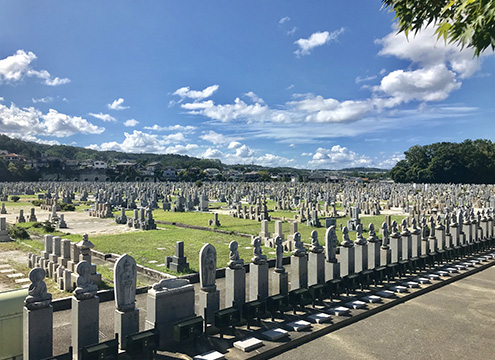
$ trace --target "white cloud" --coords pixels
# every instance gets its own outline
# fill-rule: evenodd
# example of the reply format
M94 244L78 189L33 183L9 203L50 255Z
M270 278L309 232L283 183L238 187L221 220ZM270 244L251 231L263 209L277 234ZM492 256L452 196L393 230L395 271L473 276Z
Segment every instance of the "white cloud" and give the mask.
M101 120L105 122L116 122L116 119L112 116L108 114L104 114L100 112L101 113L95 114L97 113L89 113L89 115Z
M279 20L279 24L283 24L291 20L291 18L287 16L285 17L284 17Z
M224 155L220 150L213 148L208 148L202 155L202 157L207 158L223 158L224 156Z
M182 99L187 98L197 100L201 100L209 97L213 95L213 93L217 91L219 87L219 85L212 85L200 91L192 90L190 90L190 87L183 87L176 90L173 94L173 95L177 95L181 97Z
M211 130L202 135L199 137L203 140L208 141L216 145L220 144L224 144L232 142L238 139L237 137L229 137Z
M108 150L137 153L167 153L167 147L170 143L184 141L185 139L182 133L172 134L165 136L160 136L141 132L143 131L134 130L132 134L125 132L124 134L125 138L123 142L119 143L115 141L103 143L100 145L91 145L93 149L102 150Z
M67 115L52 109L46 114L32 107L20 109L13 104L9 107L0 104L0 133L15 137L42 136L67 137L78 133L93 134L101 134L105 129L97 126L80 117Z
M359 155L345 147L338 145L334 145L331 149L319 148L315 151L311 161L308 162L308 165L313 168L326 168L338 169L352 167L368 167L372 165L371 159L363 155Z
M435 66L411 71L397 70L392 72L383 78L380 85L374 88L374 90L379 90L393 97L401 102L407 102L411 100L428 101L438 101L446 99L452 91L459 89L462 84L456 80L456 74L452 71L447 69L445 65L441 64Z
M30 77L35 77L44 80L44 84L51 86L56 86L66 84L70 82L70 79L57 77L53 78L47 70L35 70L29 65L38 57L32 52L26 52L23 50L18 50L15 54L0 60L0 83L5 82L14 82L22 80L25 76Z
M338 36L344 32L344 27L330 33L328 31L320 32L314 32L308 39L301 38L294 42L300 48L294 52L298 56L309 55L314 48L318 47L330 42L338 39Z
M390 169L394 167L397 163L399 161L404 159L406 155L402 154L396 154L398 153L394 154L393 154L389 157L381 160L377 163L377 167L385 169Z
M183 108L189 110L191 114L200 114L208 117L212 119L227 122L237 119L244 118L260 117L269 110L267 106L259 103L252 104L248 104L236 97L234 104L216 105L211 101L200 103L189 103L181 105Z
M138 121L134 119L129 119L124 122L124 126L129 127L134 127L139 124L139 121Z
M114 100L111 104L107 104L107 107L112 110L122 110L127 109L130 107L128 106L123 106L124 100L123 98L121 98Z
M0 97L0 102L3 102L4 100L4 98L2 97Z
M359 77L361 76L356 77L355 82L358 84L362 82L368 82L373 80L377 78L377 76L375 75L373 76L369 76Z
M251 91L245 94L245 96L246 96L252 100L253 102L263 104L265 103L264 100L254 93L254 92Z
M178 145L167 147L166 152L166 153L179 154L185 155L186 154L191 154L191 151L194 150L198 149L198 145L194 144L180 145L179 143Z
M197 128L198 127L186 125L188 126L177 125L165 126L160 126L156 124L152 125L154 126L145 126L144 129L156 131L180 131L187 134L194 133L194 132Z
M228 149L236 149L242 146L242 144L240 142L236 141L231 141L228 146Z
M239 146L241 147L236 148L235 156L241 158L246 158L251 156L252 154L253 156L253 151L247 146L245 145Z
M53 97L44 97L42 98L36 99L32 98L32 102L35 103L47 103L55 101Z
M298 29L299 28L294 26L291 30L287 31L287 35L292 36L290 35L294 35L297 31Z

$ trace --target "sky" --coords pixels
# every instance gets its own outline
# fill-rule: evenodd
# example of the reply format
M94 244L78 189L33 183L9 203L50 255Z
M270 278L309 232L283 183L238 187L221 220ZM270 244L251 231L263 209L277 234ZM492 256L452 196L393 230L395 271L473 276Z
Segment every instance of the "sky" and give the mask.
M315 1L240 1L212 0L80 1L0 0L0 133L39 143L75 145L92 149L142 153L169 153L216 159L228 164L254 164L273 167L282 166L311 169L339 169L353 167L392 168L411 146L447 141L454 142L480 138L494 140L495 91L495 58L490 50L477 59L471 50L437 40L433 28L426 28L415 36L398 35L393 13L381 9L381 0Z

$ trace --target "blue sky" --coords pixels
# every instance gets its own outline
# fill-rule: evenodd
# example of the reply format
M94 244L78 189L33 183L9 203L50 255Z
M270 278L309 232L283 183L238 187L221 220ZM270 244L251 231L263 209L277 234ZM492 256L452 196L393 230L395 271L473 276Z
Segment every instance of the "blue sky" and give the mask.
M479 59L473 57L473 52L437 41L432 29L426 29L408 41L403 34L396 35L392 13L382 9L380 0L342 1L138 1L35 1L1 0L0 5L0 133L34 141L130 152L174 153L221 160L229 164L241 163L291 167L337 169L357 166L391 168L411 145L479 138L494 139L494 55L489 51Z

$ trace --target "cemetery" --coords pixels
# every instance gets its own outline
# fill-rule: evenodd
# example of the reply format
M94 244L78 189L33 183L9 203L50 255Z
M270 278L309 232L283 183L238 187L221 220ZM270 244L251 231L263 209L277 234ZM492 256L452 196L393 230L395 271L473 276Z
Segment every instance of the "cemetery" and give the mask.
M135 359L182 355L200 359L233 359L268 358L453 282L479 272L495 264L495 245L493 214L495 203L494 187L486 185L311 183L292 184L236 183L206 183L200 188L190 183L43 183L1 184L4 213L0 217L1 251L17 251L17 261L1 261L0 286L8 288L24 306L19 309L19 336L10 349L27 359L87 359L104 356ZM13 228L27 229L30 240L15 239ZM68 203L75 205L74 211L62 211ZM57 325L64 317L72 320L61 327ZM34 224L51 223L51 230ZM20 198L18 202L8 201L16 193Z

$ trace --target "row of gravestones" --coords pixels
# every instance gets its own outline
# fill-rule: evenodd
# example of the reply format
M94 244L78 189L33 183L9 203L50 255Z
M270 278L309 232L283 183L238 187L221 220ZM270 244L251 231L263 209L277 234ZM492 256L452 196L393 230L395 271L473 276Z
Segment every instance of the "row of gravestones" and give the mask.
M326 248L319 244L316 231L312 232L312 242L309 251L302 244L299 233L295 233L295 247L291 260L291 290L306 289L315 285L321 285L338 278L348 278L354 274L372 270L426 256L443 262L441 254L452 249L477 245L478 250L493 247L492 242L494 229L491 211L486 211L479 220L470 218L460 212L446 219L448 226L443 225L441 219L425 219L420 229L413 218L411 232L407 227L407 221L403 220L400 233L396 222L392 222L390 233L386 222L382 226L382 242L376 236L374 227L370 225L368 241L363 238L361 225L358 226L357 238L355 242L350 241L346 226L343 230L343 242L338 247L334 225L327 230L325 237ZM193 286L185 279L169 279L160 281L148 291L146 329L156 329L159 337L157 348L161 350L168 349L176 337L174 332L180 324L190 323L195 319L205 320L206 324L213 324L220 309L220 293L216 285L217 256L215 247L205 243L199 254L200 273L199 316L195 314L195 292ZM41 359L52 355L53 328L53 310L51 306L51 295L46 292L44 262L40 262L41 267L34 268L29 276L32 283L25 301L24 316L24 355L26 359ZM248 300L264 301L269 295L269 280L267 259L261 250L261 240L257 237L253 241L253 257L249 266L250 287L246 290L246 270L244 262L239 256L237 242L233 241L229 244L230 253L225 275L225 303L227 308L241 310L249 294ZM99 301L91 274L92 264L84 257L75 267L76 276L72 304L72 343L75 359L79 357L81 349L99 342ZM118 336L120 349L125 350L130 336L139 332L139 311L135 305L137 267L134 259L128 255L124 255L116 261L114 270L115 314L115 332ZM285 296L289 293L289 276L283 265L283 248L281 238L276 238L275 285L278 293ZM54 241L54 245L57 250L59 241ZM48 254L48 259L54 259L53 254Z
M96 265L91 263L92 256L90 251L94 246L89 240L87 234L84 234L82 240L76 244L67 239L63 239L59 236L45 235L44 240L44 249L39 256L29 252L28 259L28 266L31 268L39 267L45 270L46 274L54 280L60 290L68 291L72 291L76 282L76 268L79 262L86 261L90 264L90 275L93 282L98 283L101 281L101 274L96 272Z

